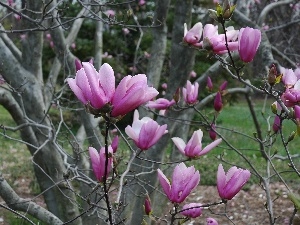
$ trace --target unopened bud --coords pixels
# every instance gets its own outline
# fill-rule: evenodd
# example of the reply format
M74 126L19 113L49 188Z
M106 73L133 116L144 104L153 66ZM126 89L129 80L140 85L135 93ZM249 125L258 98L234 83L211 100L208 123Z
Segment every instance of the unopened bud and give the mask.
M271 104L271 110L275 115L277 112L277 102L273 102L275 103Z
M149 195L147 193L144 204L144 208L146 215L150 215L152 211L151 207L151 203Z
M291 131L293 132L289 135L288 140L288 142L292 141L295 137L296 136L296 132L295 131ZM299 125L297 125L297 131L298 133L298 129Z
M173 96L174 101L177 103L180 101L180 88L177 88L177 89L174 95Z
M269 71L268 78L268 83L272 86L276 84L277 70L275 64L272 64L272 65Z

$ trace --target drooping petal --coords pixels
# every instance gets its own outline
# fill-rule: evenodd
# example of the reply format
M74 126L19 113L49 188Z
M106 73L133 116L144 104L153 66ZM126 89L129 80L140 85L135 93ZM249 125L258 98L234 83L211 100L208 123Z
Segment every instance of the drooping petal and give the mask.
M202 150L199 155L200 156L205 154L212 150L214 148L222 142L222 139L220 138L216 140L208 145L204 148Z
M84 104L86 104L88 101L84 95L82 91L76 84L76 83L75 79L71 78L68 78L67 81L69 85L69 86L79 100Z
M172 140L178 149L182 154L185 154L185 150L184 152L186 145L183 139L182 139L178 137L173 137Z
M157 170L158 174L158 177L161 185L165 193L168 197L169 199L170 194L171 186L169 181L160 169Z

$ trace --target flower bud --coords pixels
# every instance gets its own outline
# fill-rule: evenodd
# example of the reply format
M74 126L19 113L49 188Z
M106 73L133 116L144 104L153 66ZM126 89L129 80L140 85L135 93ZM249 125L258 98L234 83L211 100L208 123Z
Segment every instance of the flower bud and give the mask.
M147 194L145 199L144 206L145 213L146 215L150 215L152 212L151 203L149 195Z

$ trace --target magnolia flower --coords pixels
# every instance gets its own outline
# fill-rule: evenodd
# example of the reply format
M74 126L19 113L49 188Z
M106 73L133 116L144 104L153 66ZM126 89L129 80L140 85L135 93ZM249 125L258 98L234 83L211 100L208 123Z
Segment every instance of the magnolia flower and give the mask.
M213 218L207 218L206 221L207 221L207 225L218 225L218 222Z
M208 75L207 80L207 87L209 91L212 91L213 87L213 84L211 79Z
M121 80L116 90L111 102L112 102L113 108L111 114L114 117L118 116L122 116L155 97L160 93L156 89L152 87L148 87L147 82L147 78L145 74L137 74L139 75L132 76L128 75Z
M280 67L281 71L282 75L283 75L282 77L282 81L287 88L290 88L294 86L298 79L296 75L292 69L287 69L282 67L281 69Z
M146 3L146 1L144 0L139 0L138 4L141 6L145 5Z
M105 12L105 13L107 16L108 17L114 17L116 13L114 12L116 11L110 9Z
M219 164L217 175L217 187L219 194L219 196L223 199L231 200L241 189L249 179L251 174L250 175L250 171L235 167L231 167L227 173L226 175L222 165L223 164Z
M207 50L212 51L216 54L223 54L228 52L226 45L225 34L218 34L218 26L215 26L211 24L207 24L204 26L203 37L203 42L201 43L203 48ZM226 32L227 39L227 43L229 51L233 51L238 50L238 44L237 39L239 31L235 30L231 25L231 27L227 27Z
M272 128L275 133L277 133L281 128L281 121L280 117L276 115L274 119L274 120Z
M191 138L188 142L189 143L185 144L184 140L178 137L173 137L172 140L181 153L191 158L193 158L201 156L207 153L217 146L217 145L221 143L222 139L218 139L208 145L204 148L202 150L202 141L203 133L201 129L200 129L196 131L195 130Z
M190 81L188 79L186 86L186 88L182 88L182 92L183 96L184 99L187 104L192 104L196 103L198 98L198 94L199 84L196 82L192 85Z
M222 91L226 90L228 82L226 81L225 81L220 85L219 90L220 92L224 92Z
M183 163L179 163L175 168L173 172L172 179L172 184L171 186L170 182L162 172L159 168L157 171L158 171L158 177L161 185L165 193L170 201L174 203L179 203L183 202L186 198L197 185L199 184L200 180L200 172L195 170L194 166L188 167Z
M108 156L105 155L105 147L102 147L98 153L96 149L92 147L89 147L89 152L91 160L92 166L93 171L97 180L101 182L105 179L103 178L106 177L111 170L111 169L113 165L113 157L112 159L113 150L111 146L108 146ZM108 161L108 162L106 174L105 175L105 170L106 156Z
M299 103L300 101L300 80L298 80L294 85L292 88L286 88L285 92L283 93L281 97L284 103L287 107L291 107Z
M150 215L152 211L151 205L151 201L149 196L147 194L144 202L144 210L146 215Z
M187 30L187 25L185 22L184 27L184 36L183 41L189 44L193 45L197 47L201 47L200 42L201 37L202 35L203 27L201 22L197 22L190 30Z
M91 63L83 62L82 65L83 67L79 69L79 66L75 66L78 70L76 74L75 79L71 78L67 78L67 81L70 87L79 100L84 104L90 104L93 108L97 109L101 109L104 105L110 102L115 92L115 79L114 72L110 65L106 63L102 65L98 73L94 67Z
M139 119L139 114L137 110L135 110L134 114L134 118L132 126L128 125L125 129L126 134L133 140L136 146L142 150L146 150L148 149L158 142L158 141L162 136L164 134L168 132L166 129L167 129L167 125L161 125L163 126L158 125L158 123L152 119L148 117L145 117L140 120Z
M187 204L183 206L181 214L188 217L193 218L199 217L202 213L202 211L201 204L199 203L189 203L191 204Z
M113 139L111 144L112 150L113 148L113 153L117 153L116 152L118 148L119 140L119 138L117 134Z
M122 28L122 30L125 36L126 35L130 33L130 30L127 28Z
M218 112L220 112L222 110L223 106L222 97L220 92L217 92L217 93L214 100L214 109Z
M294 107L294 116L297 121L300 121L300 106L296 105Z
M154 101L149 101L146 105L146 107L162 110L163 109L167 109L176 103L174 99L173 99L170 101L166 99L162 98L160 98Z
M211 125L211 127L209 131L209 135L211 139L211 140L215 140L217 136L217 133L215 132L216 126L213 122Z
M242 61L248 63L252 61L260 44L261 40L261 32L260 30L247 27L245 28L241 28L239 33L238 40L238 50L240 57Z

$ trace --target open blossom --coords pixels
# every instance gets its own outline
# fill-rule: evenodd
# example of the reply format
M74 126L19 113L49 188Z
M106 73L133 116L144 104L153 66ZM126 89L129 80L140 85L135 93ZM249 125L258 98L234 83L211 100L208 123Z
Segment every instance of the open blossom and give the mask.
M294 86L290 88L286 88L286 89L282 96L281 97L284 103L287 107L291 107L299 103L300 101L300 80L296 80L298 81L294 84Z
M152 119L148 117L143 117L140 121L139 118L139 114L137 110L135 110L134 114L134 118L132 126L128 125L125 129L126 134L134 141L135 145L141 149L142 150L146 150L148 149L158 142L158 141L162 136L164 134L168 132L167 129L167 125L164 125L160 126L157 122Z
M198 98L198 94L199 84L196 82L192 85L190 81L188 79L186 86L186 88L182 88L182 92L183 96L184 99L187 104L192 104L196 103Z
M147 102L157 96L160 93L156 89L147 85L147 78L145 74L137 74L139 75L132 76L128 75L121 80L116 90L111 102L112 102L113 108L111 114L114 117L118 116L122 116L138 107L139 106Z
M103 181L105 176L107 176L110 171L111 171L113 164L113 158L110 156L113 154L113 150L111 146L109 144L108 149L108 154L109 152L108 159L107 172L105 175L105 166L106 158L105 151L105 147L102 147L99 152L94 148L93 147L89 147L89 154L91 159L92 167L94 173L97 180L101 182Z
M78 64L76 67L78 70L75 79L71 78L68 78L67 81L70 87L79 100L85 105L89 103L93 108L98 109L102 108L106 104L110 102L115 92L115 79L114 72L110 65L106 63L102 65L98 73L92 64L87 62L83 62L82 65L83 67L79 69Z
M250 171L235 167L235 166L231 167L226 174L223 168L222 164L219 164L217 175L217 187L219 194L219 196L223 199L231 200L241 189L249 179L251 174L250 175Z
M175 168L173 172L172 179L172 184L170 184L170 182L160 169L156 170L158 171L158 177L161 185L165 193L170 201L174 203L179 203L183 202L186 198L197 185L199 184L200 180L200 172L195 170L194 166L188 167L183 163L179 163Z
M287 88L290 88L294 86L298 79L296 75L292 69L288 69L281 67L280 69L283 76L282 77L282 81Z
M206 221L207 221L207 225L218 225L218 222L213 218L207 218Z
M146 107L162 110L165 109L167 109L176 103L174 99L173 99L170 101L166 99L162 98L160 98L153 101L149 101L146 105Z
M202 141L203 133L201 129L200 129L196 131L195 130L191 138L188 142L189 143L185 144L184 140L178 137L173 137L172 140L177 147L181 153L187 156L192 158L201 156L207 153L217 146L217 145L221 143L222 139L218 139L208 145L204 148L202 150Z
M68 78L67 81L70 87L79 100L84 104L91 107L98 112L103 108L107 110L112 108L110 115L113 117L122 116L150 100L159 94L157 90L147 85L147 78L145 74L140 74L133 76L128 75L121 80L116 89L115 86L115 79L114 72L110 65L106 63L103 64L98 73L91 62L83 62L81 67L80 60L75 60L75 63L77 72L75 78ZM103 107L108 105L111 107Z
M242 61L248 63L252 61L260 44L261 40L261 31L257 29L249 28L251 27L247 27L245 28L241 28L239 33L238 40L238 49L240 57Z
M187 204L183 206L182 210L185 210L181 212L181 214L188 217L193 218L199 217L202 213L202 211L201 204L199 203L189 203L191 204Z
M207 24L204 26L203 35L203 42L201 43L203 48L207 50L211 50L216 54L223 54L228 52L226 45L225 34L218 34L218 26L215 26L211 24ZM226 28L226 30L227 42L229 51L233 51L238 50L238 43L237 38L239 33L240 32L236 30L231 26Z
M201 22L197 22L190 30L187 30L187 25L185 22L184 27L184 36L183 41L189 44L199 47L201 46L200 44L200 40L202 36L203 27Z

